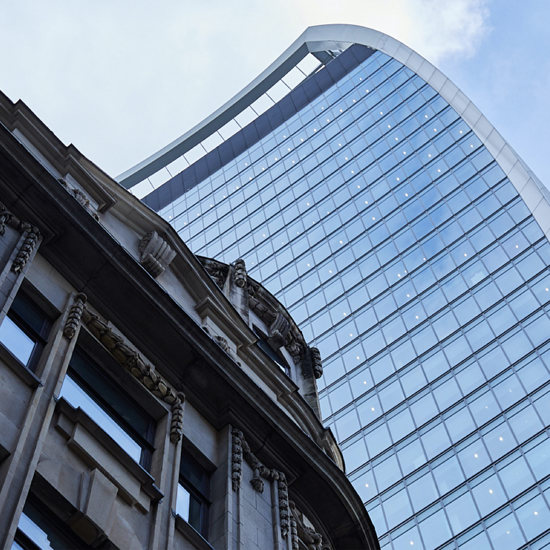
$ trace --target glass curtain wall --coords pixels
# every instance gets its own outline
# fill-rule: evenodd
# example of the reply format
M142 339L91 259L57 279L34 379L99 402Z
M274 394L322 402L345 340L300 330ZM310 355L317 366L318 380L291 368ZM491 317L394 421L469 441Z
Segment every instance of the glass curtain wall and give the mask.
M467 124L425 81L393 58L361 46L352 46L293 91L285 104L278 105L224 144L224 149L188 169L144 199L170 221L193 252L227 262L243 257L251 276L266 286L288 309L310 343L321 350L325 373L319 384L323 421L335 432L343 450L347 472L371 515L383 548L520 548L541 548L550 542L550 269L550 245L515 188Z

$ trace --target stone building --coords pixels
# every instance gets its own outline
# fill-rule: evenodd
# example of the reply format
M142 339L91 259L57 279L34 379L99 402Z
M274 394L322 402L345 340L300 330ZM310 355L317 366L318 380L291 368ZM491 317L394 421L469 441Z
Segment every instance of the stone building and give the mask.
M345 476L342 455L331 432L321 425L315 379L322 374L319 352L306 344L301 332L282 305L248 274L242 260L229 265L193 255L169 224L117 184L72 146L64 146L24 104L0 97L0 548L235 549L378 549L374 529L360 499Z

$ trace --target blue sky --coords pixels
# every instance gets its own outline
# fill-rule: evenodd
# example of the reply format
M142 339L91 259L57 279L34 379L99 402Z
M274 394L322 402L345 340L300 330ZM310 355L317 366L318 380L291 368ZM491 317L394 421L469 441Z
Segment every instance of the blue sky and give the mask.
M311 0L281 0L269 3L246 0L197 2L162 0L154 4L143 0L50 1L0 0L0 89L13 100L23 99L63 142L72 143L113 177L180 136L234 95L276 58L308 25L324 23L353 23L376 28L408 44L439 67L472 99L546 185L550 185L550 169L546 160L550 143L550 57L550 34L544 24L550 20L550 3L546 0Z
M490 3L489 31L484 36L474 54L471 58L451 58L442 60L439 66L476 104L503 136L516 150L546 186L550 187L550 164L547 159L550 152L550 32L548 25L550 18L550 2L543 0L529 0L522 2L511 0L499 0Z

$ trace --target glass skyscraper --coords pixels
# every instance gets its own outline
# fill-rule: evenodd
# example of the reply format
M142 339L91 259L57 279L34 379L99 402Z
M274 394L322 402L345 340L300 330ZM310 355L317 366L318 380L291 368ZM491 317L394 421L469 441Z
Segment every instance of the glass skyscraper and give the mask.
M382 548L543 548L550 544L550 209L547 191L463 93L418 54L386 35L357 27L336 25L310 28L263 74L204 123L120 178L121 184L141 191L155 187L143 200L169 220L194 253L228 262L244 258L250 275L276 295L303 329L306 340L321 349L325 373L319 384L323 420L336 434L344 453L348 475L373 519Z

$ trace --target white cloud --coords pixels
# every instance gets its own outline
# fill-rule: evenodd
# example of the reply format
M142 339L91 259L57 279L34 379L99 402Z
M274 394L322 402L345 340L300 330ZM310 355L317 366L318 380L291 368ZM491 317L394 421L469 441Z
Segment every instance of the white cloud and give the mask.
M3 3L3 21L0 25L0 64L3 73L0 87L14 100L22 98L64 142L72 142L109 173L116 175L151 154L193 126L234 95L281 53L307 26L322 23L352 23L372 27L392 35L436 63L447 56L471 54L487 31L488 8L483 0L455 0L451 2L432 0L282 0L271 2L244 0L197 2L128 0L67 3L61 0L51 0L47 3L20 0Z
M294 4L300 12L302 18L308 25L326 23L351 23L376 29L391 35L416 50L434 63L438 63L444 58L451 55L472 55L487 31L489 12L486 0L455 0L451 1L431 0L348 0L342 1L320 0L299 2ZM294 3L288 2L289 6Z

